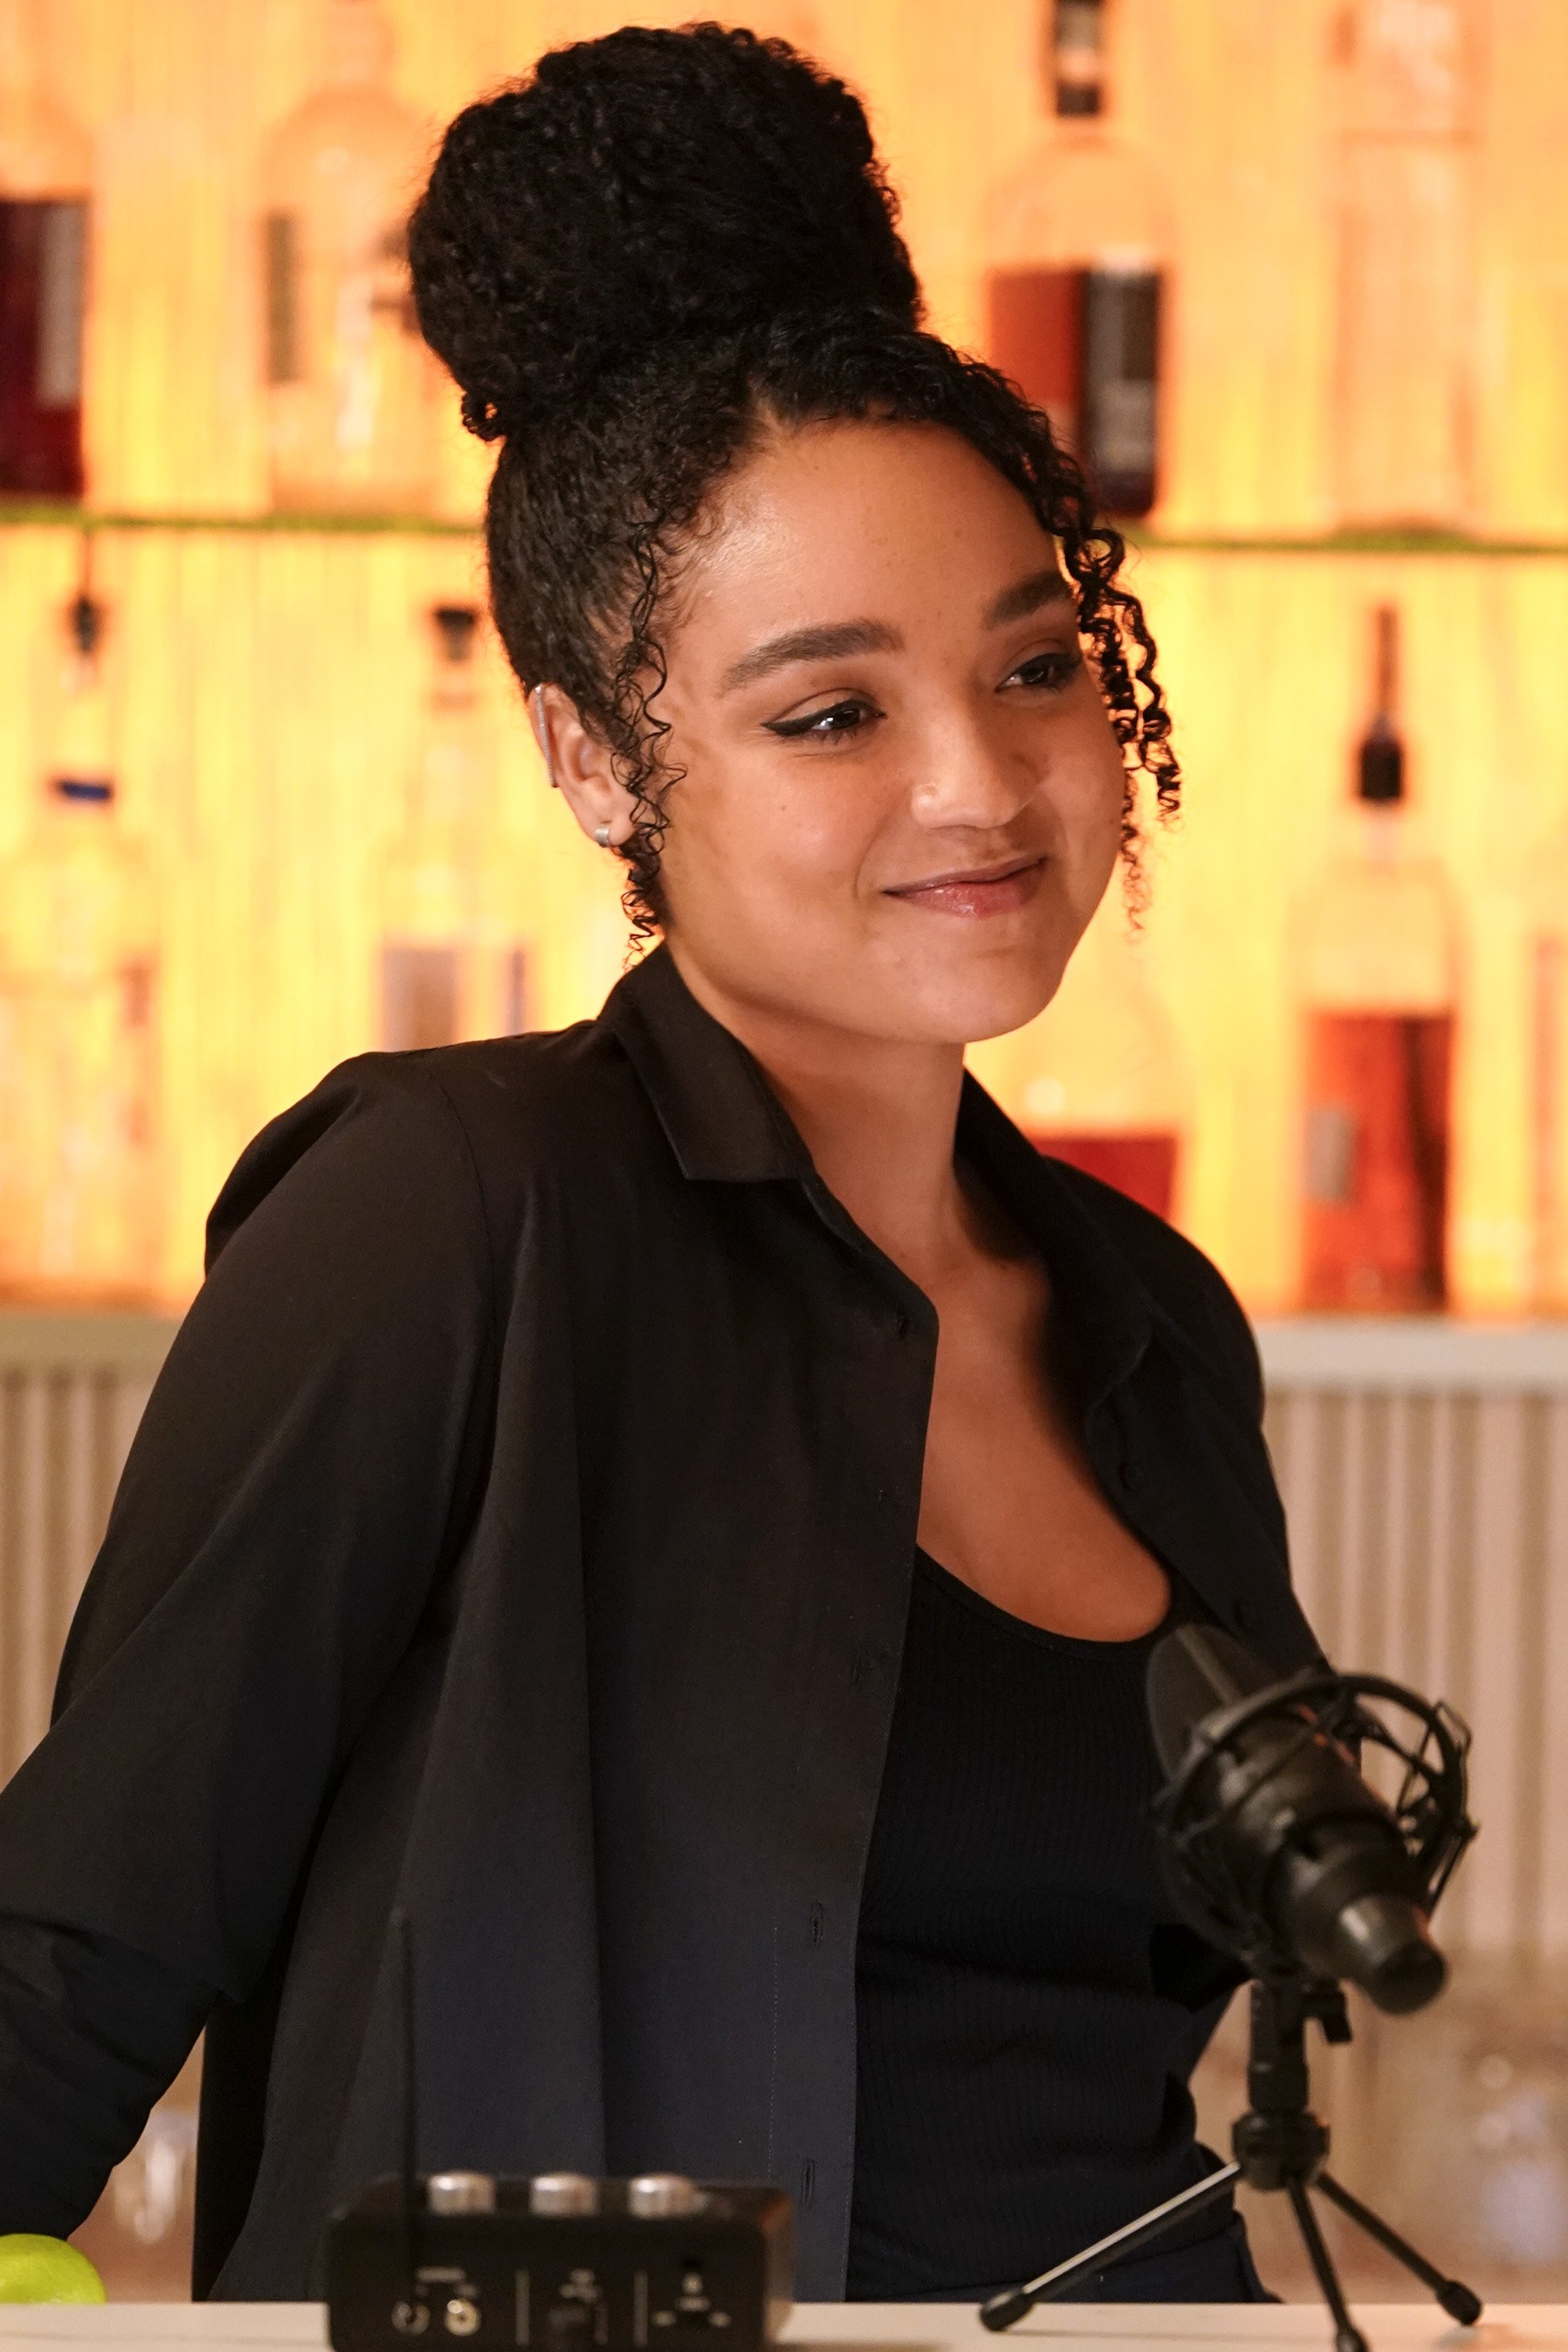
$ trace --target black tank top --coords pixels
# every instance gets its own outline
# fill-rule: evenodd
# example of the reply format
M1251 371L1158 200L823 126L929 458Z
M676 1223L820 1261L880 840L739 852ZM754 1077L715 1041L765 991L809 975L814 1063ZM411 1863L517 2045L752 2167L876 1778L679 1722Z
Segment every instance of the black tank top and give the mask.
M864 1885L858 1938L857 2140L847 2292L851 2298L974 2297L1041 2271L1196 2180L1217 2161L1196 2145L1187 2077L1240 1973L1181 1924L1160 1879L1149 1812L1157 1780L1142 1690L1152 1634L1131 1643L1093 1643L1042 1633L996 1607L920 1552L886 1766ZM1112 2267L1087 2294L1135 2300L1250 2300L1262 2294L1229 2208L1201 2215L1173 2246ZM1179 1587L1166 1624L1198 1612Z

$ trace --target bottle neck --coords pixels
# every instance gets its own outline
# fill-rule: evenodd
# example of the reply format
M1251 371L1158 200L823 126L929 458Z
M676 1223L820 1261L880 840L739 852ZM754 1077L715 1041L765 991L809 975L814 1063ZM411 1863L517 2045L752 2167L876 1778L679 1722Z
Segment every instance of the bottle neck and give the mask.
M1405 848L1407 836L1405 803L1401 800L1385 802L1357 802L1358 828L1362 851L1367 864L1385 868L1398 863Z
M73 652L65 665L62 694L53 737L51 785L58 779L93 784L107 783L113 773L111 713L100 667L94 656Z
M33 0L0 0L0 103L14 105L37 100L38 87L37 36Z
M1110 109L1104 0L1047 0L1047 104L1059 127L1089 126L1100 121Z
M393 59L393 37L390 24L378 0L330 0L326 31L324 82L332 89L381 89L389 79Z

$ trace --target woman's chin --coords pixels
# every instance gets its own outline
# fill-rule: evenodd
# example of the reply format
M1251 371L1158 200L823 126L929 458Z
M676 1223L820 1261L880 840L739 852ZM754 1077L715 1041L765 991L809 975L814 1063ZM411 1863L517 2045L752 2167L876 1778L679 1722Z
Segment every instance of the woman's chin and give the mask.
M967 1045L1012 1033L1034 1020L1057 994L1070 950L1066 943L1054 938L1017 943L1011 952L934 958L915 981L911 992L948 1040Z
M886 1003L887 1034L893 1038L964 1046L1009 1034L1026 1025L1046 1008L1059 986L1063 963L1055 957L1047 965L1032 964L1016 971L1005 968L945 973L934 970L910 979L910 984Z

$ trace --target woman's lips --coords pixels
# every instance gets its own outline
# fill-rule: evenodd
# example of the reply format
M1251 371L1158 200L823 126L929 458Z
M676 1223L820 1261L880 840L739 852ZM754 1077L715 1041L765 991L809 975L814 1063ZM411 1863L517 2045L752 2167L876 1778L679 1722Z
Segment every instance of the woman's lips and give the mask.
M1030 901L1040 885L1045 861L1037 857L1000 869L977 869L974 873L938 876L926 882L899 887L887 894L908 905L969 919L998 915L1020 908Z

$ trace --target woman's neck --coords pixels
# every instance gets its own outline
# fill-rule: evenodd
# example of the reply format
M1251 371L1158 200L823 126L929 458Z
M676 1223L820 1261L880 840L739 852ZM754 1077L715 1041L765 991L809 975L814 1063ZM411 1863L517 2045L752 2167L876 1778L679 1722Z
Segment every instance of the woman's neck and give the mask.
M870 1037L733 999L681 961L682 976L696 999L749 1049L799 1131L824 1183L867 1235L920 1286L930 1288L957 1259L973 1251L981 1221L959 1183L954 1171L954 1142L963 1066L963 1047Z

